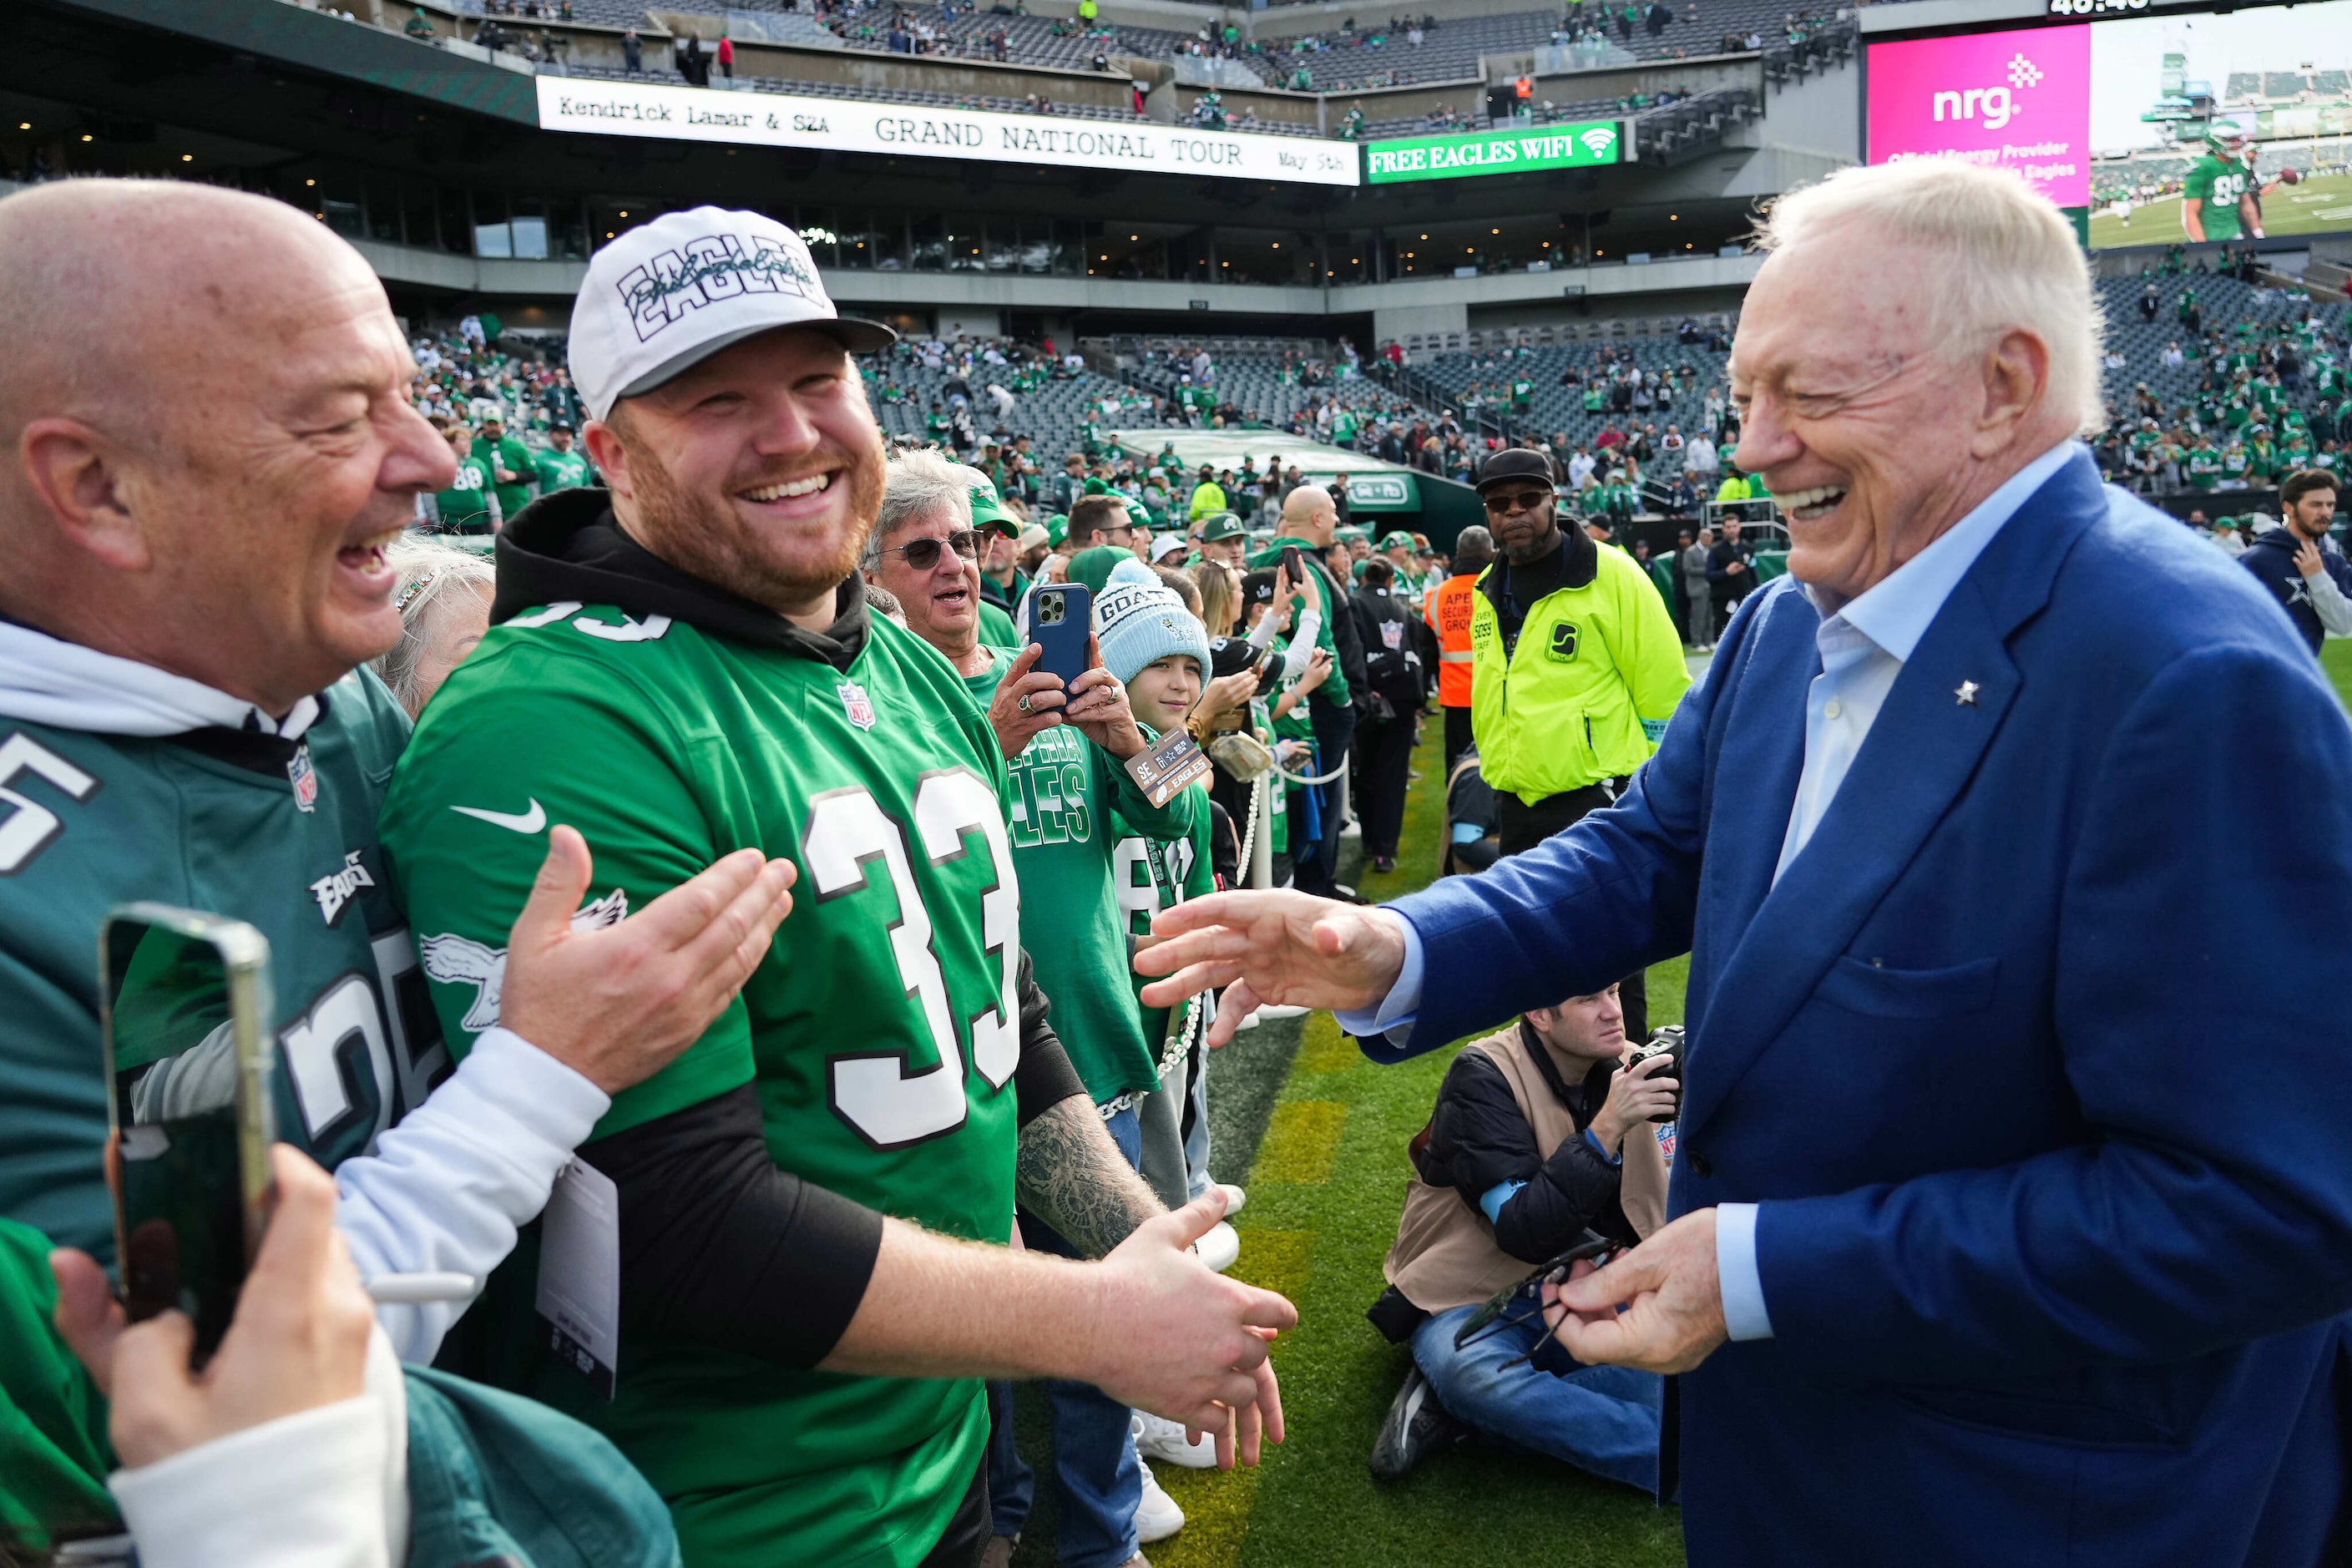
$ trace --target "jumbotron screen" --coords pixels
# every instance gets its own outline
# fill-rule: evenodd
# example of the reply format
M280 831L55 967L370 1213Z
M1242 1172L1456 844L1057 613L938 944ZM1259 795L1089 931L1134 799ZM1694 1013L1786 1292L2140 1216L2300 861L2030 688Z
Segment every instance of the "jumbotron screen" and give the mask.
M2093 248L2243 237L2252 225L2272 237L2352 228L2352 0L2239 10L2225 16L2183 11L1872 44L1867 50L1867 159L1877 163L1922 157L1956 158L2018 171L2062 207L2084 209Z

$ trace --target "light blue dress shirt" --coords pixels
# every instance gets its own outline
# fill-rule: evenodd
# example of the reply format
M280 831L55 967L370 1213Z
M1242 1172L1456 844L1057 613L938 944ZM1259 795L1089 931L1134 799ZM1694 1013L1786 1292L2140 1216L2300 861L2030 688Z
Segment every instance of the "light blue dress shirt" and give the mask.
M1827 812L1902 668L1960 580L2020 507L2084 447L2069 439L2020 469L1950 529L1875 585L1823 619L1817 637L1823 669L1809 687L1803 764L1775 879L1795 860ZM1768 1338L1772 1334L1755 1256L1756 1204L1727 1203L1717 1205L1717 1261L1727 1335L1734 1341ZM1391 910L1400 928L1405 952L1398 980L1376 1008L1337 1013L1341 1027L1354 1037L1406 1042L1417 1010L1424 973L1423 946L1410 919ZM1803 590L1819 609L1823 600L1808 586Z

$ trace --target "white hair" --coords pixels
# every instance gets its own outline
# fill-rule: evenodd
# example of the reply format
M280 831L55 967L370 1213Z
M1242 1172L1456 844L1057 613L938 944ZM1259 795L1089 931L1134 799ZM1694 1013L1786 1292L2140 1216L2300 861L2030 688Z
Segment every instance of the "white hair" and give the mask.
M868 533L861 566L868 574L877 570L887 537L907 523L947 509L956 528L971 527L970 493L978 473L930 448L917 447L897 451L887 464L887 485L874 527Z
M1932 332L1948 357L1972 359L2005 330L2024 330L2043 342L2048 355L2046 395L2053 409L2072 412L2079 433L2093 434L2106 425L2099 379L2104 328L2085 255L2071 225L2059 209L2012 174L1952 161L1924 159L1838 170L1822 182L1782 195L1759 226L1755 244L1766 253L1784 249L1821 232L1848 224L1862 225L1942 260L1944 275L1924 279Z
M401 642L371 664L402 706L414 715L419 705L418 659L430 643L432 614L446 596L462 586L488 597L495 591L495 567L488 557L410 530L385 550L387 563L395 571L398 585L394 595L404 623Z

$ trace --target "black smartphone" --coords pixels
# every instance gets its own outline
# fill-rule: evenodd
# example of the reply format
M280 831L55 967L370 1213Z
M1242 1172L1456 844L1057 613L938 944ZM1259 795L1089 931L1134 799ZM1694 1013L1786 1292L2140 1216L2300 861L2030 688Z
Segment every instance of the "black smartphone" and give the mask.
M1084 584L1046 584L1033 590L1029 637L1043 648L1036 668L1058 676L1066 687L1087 669L1091 612L1091 592Z
M102 1053L110 1110L109 1167L115 1205L118 1277L127 1316L135 1322L177 1308L195 1324L192 1367L202 1368L225 1335L267 1222L275 1063L267 940L250 925L196 911L142 902L110 910L100 936Z
M1305 584L1307 571L1302 552L1295 545L1283 547L1281 556L1282 563L1287 570L1290 581L1295 586Z

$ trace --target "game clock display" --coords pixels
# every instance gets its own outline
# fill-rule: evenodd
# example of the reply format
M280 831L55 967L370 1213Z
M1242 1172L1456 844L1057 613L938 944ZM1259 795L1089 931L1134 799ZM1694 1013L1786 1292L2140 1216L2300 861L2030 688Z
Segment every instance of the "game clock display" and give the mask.
M2144 12L2150 8L2151 0L2049 0L2049 15L2060 16L2103 16Z

